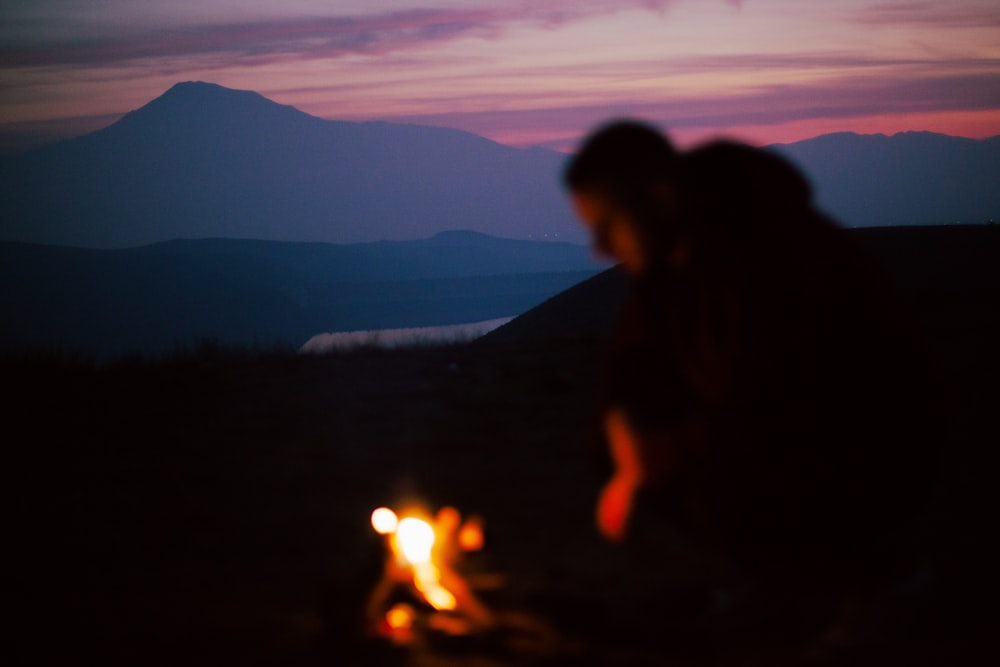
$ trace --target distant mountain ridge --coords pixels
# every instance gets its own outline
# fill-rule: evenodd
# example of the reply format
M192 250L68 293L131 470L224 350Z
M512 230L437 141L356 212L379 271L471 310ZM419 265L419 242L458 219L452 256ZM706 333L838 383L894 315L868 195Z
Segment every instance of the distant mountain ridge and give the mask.
M790 159L804 169L813 184L816 205L847 225L859 227L967 223L1000 222L1000 136L979 140L922 132L903 132L890 136L879 134L834 133L791 144L773 145L768 148Z
M235 91L209 83L185 82L103 130L0 161L0 239L99 248L132 247L175 238L235 238L342 243L423 238L445 230L468 229L503 237L584 240L556 184L563 156L552 151L515 149L460 130L381 123L358 123L322 120L248 91Z
M586 241L584 231L576 224L558 180L566 155L543 149L515 149L460 130L377 122L359 123L320 119L252 92L233 90L205 82L183 82L103 130L16 156L0 157L0 240L97 248L133 247L179 238L232 238L339 243L426 238L444 230L468 229L500 237ZM892 136L840 133L771 148L801 166L815 185L818 204L847 226L983 222L1000 217L1000 138L976 140L925 133L903 133Z

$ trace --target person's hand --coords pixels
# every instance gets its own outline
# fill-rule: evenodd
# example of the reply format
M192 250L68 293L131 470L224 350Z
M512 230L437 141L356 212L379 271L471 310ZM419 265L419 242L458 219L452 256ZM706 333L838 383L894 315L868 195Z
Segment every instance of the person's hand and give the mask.
M626 536L628 520L631 513L637 485L635 479L621 474L615 474L602 490L596 508L596 521L598 529L605 538L614 542L620 542Z
M605 432L616 474L628 478L637 484L643 479L643 470L640 462L639 445L639 438L634 432L624 411L620 409L612 409L605 415L604 422Z

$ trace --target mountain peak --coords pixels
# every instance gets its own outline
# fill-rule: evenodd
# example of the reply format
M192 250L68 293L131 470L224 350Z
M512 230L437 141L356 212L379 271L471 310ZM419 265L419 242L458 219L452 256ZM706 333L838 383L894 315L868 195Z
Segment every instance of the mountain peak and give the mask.
M147 131L152 127L175 126L179 123L192 126L199 126L207 130L221 126L228 126L238 119L262 128L266 125L291 116L313 118L295 108L277 103L254 91L233 89L213 83L201 81L177 82L161 95L138 109L130 112L111 127L134 128Z
M247 106L252 105L276 107L283 107L254 91L227 88L218 84L200 81L186 81L175 84L160 96L156 98L144 106L139 111L150 108L168 106L179 108L194 107L216 107L225 106L231 108L238 106Z
M261 100L267 99L253 91L233 89L209 82L199 81L183 81L173 85L157 99L181 99L194 100L217 99L225 97L244 99L257 98Z
M175 83L167 92L168 93L172 91L205 90L219 90L224 91L229 90L233 90L212 82L190 80Z

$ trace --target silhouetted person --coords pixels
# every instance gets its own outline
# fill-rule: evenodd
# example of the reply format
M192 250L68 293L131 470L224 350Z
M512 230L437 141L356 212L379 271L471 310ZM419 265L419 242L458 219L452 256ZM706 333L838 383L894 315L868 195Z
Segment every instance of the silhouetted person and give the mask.
M611 539L622 539L639 492L698 540L726 555L744 576L772 587L869 593L883 583L894 563L892 536L919 512L930 493L935 433L924 364L912 330L888 279L851 237L812 207L810 185L790 164L773 154L736 143L714 142L681 155L655 129L627 120L600 128L586 141L564 174L577 211L598 249L621 261L632 282L613 342L600 405L614 470L596 508L599 529Z

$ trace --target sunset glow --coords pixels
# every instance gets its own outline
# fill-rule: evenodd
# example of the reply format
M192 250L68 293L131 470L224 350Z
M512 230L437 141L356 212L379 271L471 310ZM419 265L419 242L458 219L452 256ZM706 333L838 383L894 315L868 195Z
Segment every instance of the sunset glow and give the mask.
M248 5L232 0L156 3L123 0L101 3L40 0L2 9L0 68L5 84L0 106L0 133L71 134L103 126L154 98L180 80L203 80L260 93L320 117L347 120L381 120L458 127L504 143L569 149L594 124L616 115L639 116L658 123L682 144L721 134L760 143L788 142L832 131L887 132L927 130L973 137L1000 135L1000 10L993 0L958 0L948 3L847 0L835 3L803 3L792 0L709 0L500 2L496 0L392 0L385 3L294 1Z

